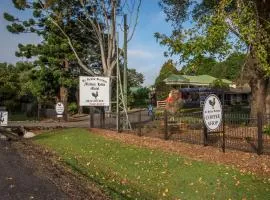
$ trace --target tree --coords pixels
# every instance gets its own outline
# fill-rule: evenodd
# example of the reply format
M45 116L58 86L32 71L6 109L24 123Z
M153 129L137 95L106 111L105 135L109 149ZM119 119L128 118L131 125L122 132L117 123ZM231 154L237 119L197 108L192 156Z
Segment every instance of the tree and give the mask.
M0 95L1 105L5 106L9 111L14 111L18 112L22 111L21 108L21 103L24 102L28 102L26 103L33 102L33 99L34 100L32 91L30 90L29 89L28 84L29 86L29 81L31 81L32 74L35 67L32 63L26 62L18 62L15 66L13 65L9 65L5 63L1 63L0 66L0 73L1 77L0 82ZM50 83L53 84L53 82Z
M164 81L164 80L172 74L177 74L178 72L172 60L170 58L169 60L165 62L161 68L161 69L158 76L155 81L155 86L157 95L157 99L159 100L163 100L168 96L170 88L170 86L166 85Z
M240 78L241 78L241 74L240 73L246 57L246 55L241 53L233 52L226 60L219 62L217 62L214 58L202 57L199 61L195 60L190 60L187 65L186 65L182 68L180 72L181 74L192 75L200 75L207 74L217 78L230 80L235 81Z
M57 34L62 37L64 45L68 45L77 61L77 63L83 70L85 74L92 75L102 75L110 77L112 76L117 62L117 52L118 50L116 46L117 37L116 30L116 19L124 13L129 11L130 15L130 19L135 18L134 22L129 24L129 37L128 42L132 37L138 21L138 15L141 3L141 0L132 0L126 1L110 0L112 1L102 0L99 1L93 0L84 1L86 0L39 0L35 1L27 0L13 0L15 7L22 10L27 9L32 9L33 11L34 18L28 20L23 22L9 14L5 12L4 17L8 20L13 22L12 26L8 26L9 31L16 33L23 32L35 32L41 35L51 30L56 30ZM65 107L67 107L67 95L59 95L63 96ZM62 86L60 94L66 94L67 89ZM67 59L65 59L65 69L68 64ZM94 63L92 60L93 56L96 60ZM93 66L99 66L94 69Z
M128 68L127 73L128 84L128 88L133 87L141 87L144 81L144 76L143 74L136 71L136 69Z
M209 74L217 78L226 79L239 82L238 79L241 79L241 73L242 67L245 61L246 55L245 55L241 53L233 53L224 61L216 63L212 68Z
M18 77L18 74L16 73L15 72L14 66L10 65L9 65L6 63L0 63L0 78L1 76L0 83L0 99L1 105L6 107L9 110L13 110L16 108L16 104L19 98L19 94L17 92L20 86L17 81Z
M211 87L215 89L221 89L225 90L229 89L229 84L223 82L222 79L217 79L215 80L214 80L210 86Z
M206 74L211 75L211 70L212 72L213 66L217 63L215 59L210 57L210 58L202 56L196 59L190 60L187 65L182 68L180 72L181 73L188 75L202 75Z
M54 91L57 92L50 97L45 95L41 99L38 92L34 92L37 96L37 100L44 102L44 97L64 102L65 111L64 115L66 120L67 118L68 91L76 82L72 73L78 71L78 65L74 64L78 55L88 66L83 70L87 73L89 69L96 72L100 71L99 66L95 68L97 66L100 59L98 52L97 44L91 40L93 33L85 33L79 32L81 25L74 19L72 14L66 14L57 20L63 31L72 36L73 40L72 46L69 45L69 40L59 33L59 28L49 21L47 15L42 12L41 5L40 3L35 3L31 4L24 1L13 1L16 8L23 9L33 8L33 18L23 21L20 20L7 13L4 13L4 17L9 21L13 23L6 28L11 32L16 34L21 33L35 32L44 40L39 44L29 44L25 45L19 44L19 51L15 53L17 57L35 58L34 65L41 67L41 73L36 73L40 76L52 75L57 83L55 86L60 86ZM65 6L60 2L58 6L51 8L52 12L57 12L61 11L59 5ZM61 7L62 11L70 10L70 6ZM76 48L76 55L72 50L72 48ZM46 77L38 77L42 79L46 81ZM37 90L40 87L36 84Z
M137 91L133 92L130 92L128 96L128 105L132 107L144 107L148 105L149 103L149 92L150 92L149 88L143 87L139 88L138 87Z
M70 22L77 26L76 31L80 30L80 34L89 34L90 43L86 43L86 46L90 47L93 41L97 44L102 65L102 71L103 75L111 77L116 63L116 18L124 12L129 11L136 20L132 25L136 27L138 18L138 14L141 3L141 0L122 1L112 0L113 1L102 0L98 1L92 0L87 1L83 0L73 1L75 0L39 0L34 2L25 0L13 0L15 7L22 10L27 9L33 9L34 16L38 18L37 22L33 19L28 20L30 21L20 23L16 18L9 14L5 13L5 18L11 21L17 21L7 28L14 32L22 32L29 31L41 33L38 29L38 26L43 23L51 27L53 26L58 29L58 33L66 40L66 44L68 44L73 52L81 68L88 74L95 75L95 72L88 67L85 63L87 59L82 59L77 51L76 44L77 39L74 42L74 31L70 31L70 29L66 29L67 24ZM135 29L132 28L130 23L130 40L133 35ZM137 6L136 13L134 11ZM84 58L89 56L84 55Z
M257 112L261 113L270 112L269 80L270 64L269 54L270 50L270 28L269 24L270 18L269 14L270 10L270 5L269 0L257 1L259 0L249 0L245 1L239 0L224 0L218 1L208 0L204 0L192 6L192 1L161 0L160 4L167 16L167 20L173 23L174 29L173 33L170 37L156 32L156 36L162 45L168 45L171 54L176 54L180 55L182 60L188 61L202 55L212 55L222 60L234 50L246 51L246 58L244 64L244 74L252 89L252 94L251 115L255 116ZM192 28L187 29L183 29L182 25L190 16L194 20Z

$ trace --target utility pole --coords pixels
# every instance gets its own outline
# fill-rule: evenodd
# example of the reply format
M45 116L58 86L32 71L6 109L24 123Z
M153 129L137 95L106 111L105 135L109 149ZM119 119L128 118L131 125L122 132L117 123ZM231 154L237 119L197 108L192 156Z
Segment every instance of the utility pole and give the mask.
M128 29L127 20L127 16L125 13L124 18L124 62L123 79L123 88L124 102L126 109L127 107L127 37Z
M117 31L116 36L117 34L116 38L116 42L117 56L117 64L116 69L117 67L116 71L117 69L116 76L117 85L116 98L117 98L116 101L117 102L116 109L117 114L116 123L117 132L120 132L120 90L119 92L120 88L118 87L121 87L120 82L122 81L119 81L120 77L119 64L119 34Z
M122 130L130 130L131 126L127 110L127 32L128 28L127 23L127 15L124 15L124 45L123 49L124 53L124 62L123 79L123 83L121 80L121 76L119 62L119 54L118 50L119 46L118 33L117 34L116 42L117 50L117 100L117 116L116 127L119 133Z

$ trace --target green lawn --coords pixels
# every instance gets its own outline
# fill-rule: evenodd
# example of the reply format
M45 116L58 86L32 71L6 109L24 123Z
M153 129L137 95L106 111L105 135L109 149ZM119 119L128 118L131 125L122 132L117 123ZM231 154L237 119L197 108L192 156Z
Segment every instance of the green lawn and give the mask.
M117 141L108 140L101 136L89 133L86 129L66 129L54 131L37 136L34 141L55 151L63 158L63 161L75 170L87 176L90 180L95 182L111 195L113 199L198 199L261 199L270 199L270 182L254 176L246 174L242 174L238 171L222 165L212 164L204 162L194 161L176 154L132 146L123 144Z

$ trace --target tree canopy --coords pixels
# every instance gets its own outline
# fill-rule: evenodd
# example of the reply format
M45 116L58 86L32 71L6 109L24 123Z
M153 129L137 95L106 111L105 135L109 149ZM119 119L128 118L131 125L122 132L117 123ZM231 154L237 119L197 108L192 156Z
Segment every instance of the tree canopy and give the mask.
M236 51L245 52L246 58L243 65L244 69L243 73L248 81L252 89L252 116L257 112L263 112L270 109L266 109L260 104L267 105L268 92L267 91L269 81L270 69L269 55L270 49L270 4L269 0L260 1L254 0L249 0L245 1L239 0L226 0L216 1L212 0L192 1L161 0L160 4L164 11L167 17L167 21L171 22L175 29L170 36L159 33L155 33L155 37L159 40L161 45L165 45L169 47L169 53L179 55L181 61L188 62L195 59L196 60L202 56L210 56L222 61L231 54ZM182 26L184 22L188 21L190 18L192 21L191 27L186 29Z
M141 4L141 0L120 1L115 0L111 1L102 0L98 1L94 0L84 1L62 0L40 0L36 1L24 0L13 0L15 7L20 10L31 9L33 10L33 18L25 21L22 21L8 13L3 14L7 21L8 20L13 23L7 27L9 31L14 33L25 32L35 32L41 35L45 34L52 29L56 29L58 34L65 41L65 45L68 45L79 65L87 74L95 75L95 70L94 72L89 64L94 51L98 56L98 60L101 60L102 74L107 76L111 76L116 65L116 20L117 16L121 16L125 11L130 12L130 18L135 18L134 23L129 25L130 35L129 40L133 35L137 22L139 9Z
M163 100L167 97L169 92L170 86L166 85L164 81L164 80L172 74L177 74L178 72L178 70L176 68L174 62L173 64L173 60L170 59L164 63L161 68L158 76L155 81L155 86L157 95L157 99L159 100Z
M241 71L246 57L244 54L240 53L232 53L228 58L223 61L219 62L212 58L202 57L199 61L197 60L192 60L180 70L179 74L194 75L201 75L205 74L210 75L217 78L230 80L235 81L240 78L241 78Z

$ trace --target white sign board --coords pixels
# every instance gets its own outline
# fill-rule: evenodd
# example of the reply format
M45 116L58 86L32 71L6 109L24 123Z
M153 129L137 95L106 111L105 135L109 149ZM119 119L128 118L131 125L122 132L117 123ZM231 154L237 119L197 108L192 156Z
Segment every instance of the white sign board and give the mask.
M203 110L203 119L206 126L209 131L213 131L217 129L221 125L222 119L222 107L221 103L219 99L216 95L212 94L210 94L205 100Z
M8 122L8 112L6 111L0 111L0 126L7 126Z
M109 84L110 86L110 81L109 77L94 77L84 76L80 76L80 106L109 106L110 98L110 90Z
M64 107L63 103L59 102L58 102L55 107L55 110L57 114L57 117L62 117L62 116L64 112Z

